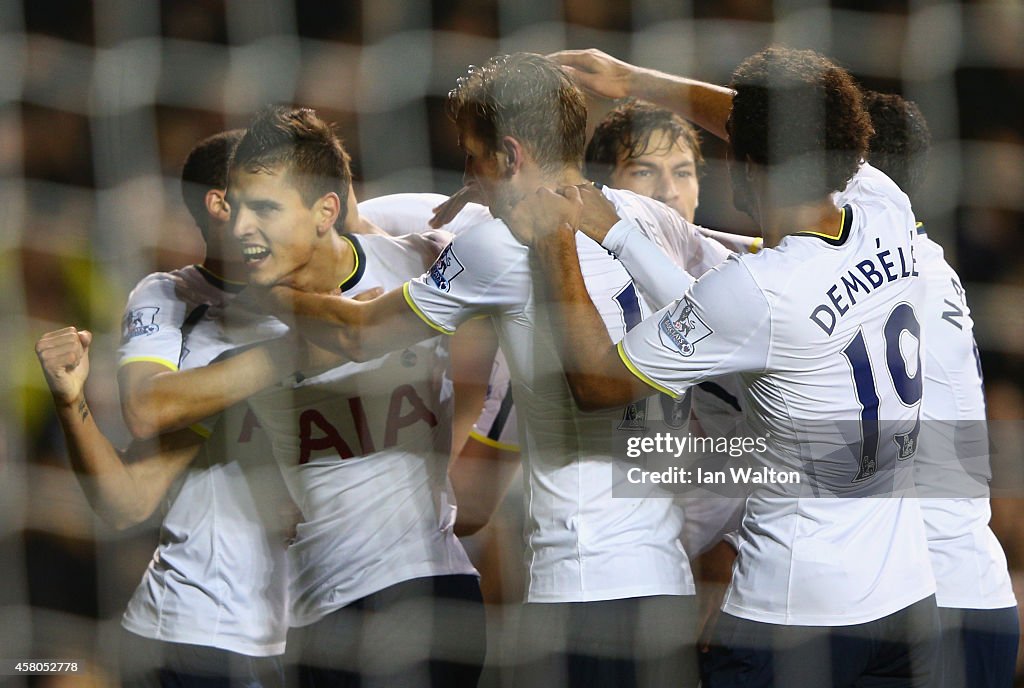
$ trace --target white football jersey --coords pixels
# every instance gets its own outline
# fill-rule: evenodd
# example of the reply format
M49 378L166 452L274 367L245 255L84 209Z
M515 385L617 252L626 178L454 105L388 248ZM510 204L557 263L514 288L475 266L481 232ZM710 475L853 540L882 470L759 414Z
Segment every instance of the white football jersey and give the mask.
M135 634L157 640L213 647L252 656L268 656L284 653L287 627L287 578L284 535L277 522L278 502L283 496L280 474L270 460L270 444L245 405L231 409L208 423L214 429L193 462L172 489L160 530L160 542L141 582L129 603L121 625ZM131 293L126 310L120 357L121 365L137 361L157 362L175 371L207 365L223 348L200 334L193 337L193 329L203 318L218 317L242 285L227 284L198 265L167 273L157 273L144 278Z
M889 179L865 166L855 178L860 190L842 211L842 226L834 237L804 232L786 236L777 248L731 258L692 285L686 296L632 330L618 347L625 363L637 375L659 390L679 396L694 384L716 375L738 373L743 381L743 403L751 436L764 439L767 451L752 454L766 467L799 473L802 482L796 497L791 486L765 484L748 498L740 533L738 558L722 610L733 615L763 622L796 625L848 625L871 621L901 609L934 593L918 502L898 496L913 488L911 461L916 448L921 390L920 342L925 287L914 258L914 221L908 200Z
M706 235L707 230L681 219L680 223L641 226L626 217L614 225L607 234L602 245L617 256L633 277L640 292L655 310L665 307L682 296L698 276L731 255L731 251ZM706 437L727 438L744 434L740 398L740 380L730 375L703 382L690 391L693 410ZM760 249L760 241L747 241L745 246L755 252ZM692 241L695 233L704 238L702 242ZM700 259L694 264L695 248Z
M448 357L438 337L365 363L348 363L320 373L297 374L284 383L252 397L249 402L269 435L288 489L303 515L288 553L291 574L292 626L308 625L346 604L398 583L420 577L476 573L453 531L455 511L447 476L450 436L449 410L439 402L438 382ZM394 288L421 271L437 251L425 238L413 235L399 239L374 235L349 236L357 255L357 270L340 288L349 297L375 287Z
M923 431L920 455L915 460L916 478L922 495L945 494L944 498L920 500L937 587L937 602L940 607L979 609L1006 608L1016 604L1004 552L988 524L992 513L986 496L968 498L974 488L986 493L990 475L984 392L970 309L959 277L944 259L943 249L920 229L916 254L922 276L926 279L928 290L923 322L928 333L922 413ZM963 475L969 469L974 478Z
M420 234L435 230L428 224L433 215L433 209L448 200L447 196L431 193L398 193L361 201L358 205L360 215L369 220L392 236L400 236L408 234ZM442 229L456 235L468 228L489 220L493 219L487 207L474 203L469 203Z
M426 275L405 285L411 308L434 328L449 334L468 318L484 314L493 317L512 378L512 390L519 416L527 515L526 532L527 602L591 601L663 594L693 594L692 574L679 540L682 522L680 505L665 497L613 498L612 440L615 432L631 432L641 426L649 400L601 413L581 413L575 405L564 376L545 304L536 302L527 248L517 242L502 221L492 220L461 232ZM577 245L587 287L614 341L620 339L628 327L637 324L650 311L623 266L599 245L579 233ZM631 192L603 189L619 213L646 227L684 225L681 217L662 204ZM682 236L679 241L693 241L692 264L698 275L705 259L702 238Z
M410 233L422 234L436 231L429 224L434 208L448 200L447 196L430 193L400 193L375 198L360 202L358 207L361 216L369 220L392 236L399 236ZM476 440L507 451L518 452L516 416L511 394L507 363L499 348L488 385L483 409L470 434ZM456 236L468 228L493 219L487 207L470 202L443 228Z

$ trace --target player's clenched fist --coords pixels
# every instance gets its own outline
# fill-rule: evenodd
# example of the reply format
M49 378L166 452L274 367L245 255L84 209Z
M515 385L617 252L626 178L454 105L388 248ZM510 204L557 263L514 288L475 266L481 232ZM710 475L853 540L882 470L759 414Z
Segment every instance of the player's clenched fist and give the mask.
M592 184L587 184L578 188L581 205L578 221L576 228L598 243L602 243L608 232L620 219L612 202L605 197L603 193Z
M82 397L85 383L89 373L89 365L88 350L93 337L90 332L72 327L68 327L44 334L36 343L36 352L45 376L56 403L69 405Z

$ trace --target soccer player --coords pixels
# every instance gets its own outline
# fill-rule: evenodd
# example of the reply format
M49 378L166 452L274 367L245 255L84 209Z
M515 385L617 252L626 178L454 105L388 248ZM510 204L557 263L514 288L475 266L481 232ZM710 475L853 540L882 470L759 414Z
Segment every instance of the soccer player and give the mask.
M206 439L191 428L173 432L151 441L134 441L124 461L102 434L89 411L83 390L88 371L89 333L68 328L42 336L36 349L53 394L77 477L97 513L119 529L146 520L175 485L160 531L160 544L122 619L121 682L127 686L282 686L279 656L285 651L287 583L284 554L284 529L277 514L288 499L269 457L269 445L242 406L219 415ZM224 199L228 158L243 132L230 130L202 140L189 154L182 172L182 196L208 247L204 263L145 278L132 293L125 316L121 376L126 421L136 434L147 435L155 420L146 414L173 413L176 401L173 393L144 408L154 377L208 361L203 343L187 336L199 313L223 308L242 286L224 279L240 270L240 256L223 245L230 236L228 208ZM256 348L226 365L248 372L251 391L276 380L271 362L291 360L291 341ZM232 390L205 389L207 406L214 396L222 409L248 391L244 385ZM183 371L185 385L196 378Z
M520 423L526 485L528 593L520 651L523 661L518 684L572 686L662 685L692 675L692 639L679 629L679 618L693 614L691 574L679 543L681 516L672 500L658 497L612 499L611 439L616 427L635 428L647 409L645 401L597 414L583 414L573 403L547 323L549 305L534 288L529 252L515 241L501 218L538 185L587 184L581 172L586 118L582 94L552 61L537 55L519 54L494 58L470 71L449 95L448 108L466 155L466 175L478 188L495 219L460 233L426 274L366 304L294 291L278 292L277 297L303 315L334 323L335 344L358 358L368 358L423 339L434 332L451 333L475 315L493 319L509 366ZM605 328L616 340L645 314L645 306L628 273L601 247L580 235L579 251L591 292L600 305ZM701 274L728 254L664 205L628 192L604 190L620 213L634 217L662 241L675 245L694 274Z
M928 300L922 325L943 335L927 347L921 417L923 421L922 451L915 461L917 483L922 495L940 495L947 498L921 501L937 589L936 595L943 632L942 660L934 676L937 685L988 685L1007 685L1012 681L1019 629L1013 608L1015 603L1002 550L988 526L990 511L987 498L967 498L987 482L989 469L984 424L985 410L979 366L966 364L977 360L970 314L959 278L942 256L942 250L921 227L918 232L918 266L928 285ZM869 145L869 161L913 197L924 177L930 138L926 121L916 105L896 95L867 91L863 96L875 130ZM627 65L595 51L567 52L558 55L582 81L608 95L647 93L667 106L708 123L707 102L699 93L694 98L688 87L705 88L695 83ZM963 578L965 560L973 563L967 569L984 573ZM970 465L973 475L950 466Z
M266 385L255 383L269 367L276 382L300 368L316 375L291 374L273 393L260 398L263 423L274 430L274 454L284 466L285 483L302 511L295 541L291 548L292 625L316 625L291 642L300 663L300 680L317 685L343 685L362 680L405 681L410 685L475 685L484 655L483 615L475 572L452 534L453 507L448 498L444 470L448 453L431 447L447 435L446 417L426 376L444 364L433 349L404 352L382 367L378 361L354 372L338 365L337 357L302 357L267 367L260 358L252 370L234 365L271 346L237 347L238 341L256 341L279 334L284 325L256 310L251 289L225 309L207 309L190 319L189 340L229 357L200 369L164 374L152 386L169 388L194 403L179 403L179 412L157 420L168 425L198 423L200 432L209 428L202 419L218 398L205 399L204 389L220 389L223 395L251 394ZM248 240L248 264L281 269L290 283L334 291L340 285L357 293L404 270L403 278L418 273L437 255L438 245L418 236L396 241L379 234L361 239L337 234L333 227L344 224L349 175L347 154L328 126L309 110L269 110L246 140L245 160L254 167L234 174L239 211L236 227ZM367 454L355 461L352 446ZM390 379L390 398L380 390ZM188 387L176 384L179 377L188 377ZM437 633L440 626L453 630L450 635Z
M921 414L923 429L920 454L915 460L917 482L922 494L946 497L920 500L937 587L936 597L942 633L935 685L945 688L1007 686L1013 684L1019 635L1016 602L1002 549L988 525L992 514L986 496L970 498L979 485L984 487L990 474L982 376L966 294L958 276L943 256L942 247L929 237L923 225L918 228L915 257L927 285L927 303L922 324L928 331ZM894 94L865 92L865 102L875 130L869 146L869 162L891 178L913 199L925 176L930 136L925 118L914 103ZM961 463L981 474L964 484Z
M813 52L771 48L746 59L733 74L732 89L699 89L721 121L703 125L730 138L735 204L759 223L768 251L734 257L692 285L678 302L641 323L614 347L589 301L574 251L573 225L592 221L594 197L566 187L563 197L542 188L510 215L510 226L536 257L535 266L559 307L560 326L555 332L575 398L583 408L601 409L643 396L652 388L679 396L692 384L717 374L741 373L750 429L767 444L756 456L768 467L803 469L815 496L794 495L774 486L749 496L740 534L739 554L708 663L707 685L925 685L932 660L936 610L921 517L916 500L900 497L907 482L899 467L915 452L921 397L920 317L924 317L924 284L914 260L914 222L908 199L888 178L867 166L857 169L872 129L858 90L847 73ZM847 206L836 207L831 194L846 188ZM683 93L695 82L665 77ZM605 229L624 220L605 218Z
M696 129L676 113L643 101L630 99L611 110L596 126L586 149L585 160L588 177L598 183L635 192L664 202L692 223L699 200L699 168L704 162ZM722 538L724 534L738 527L742 500L704 496L684 499L685 524L682 539L697 579L699 609L698 627L704 637L709 620L715 618L730 577L735 551L732 544ZM692 430L709 438L734 437L740 432L742 417L738 380L730 376L698 384L685 399L674 402L684 408L690 403L696 422ZM706 233L742 251L757 251L760 239L727 235L700 228Z
M614 108L597 125L586 148L585 157L587 175L592 181L619 189L625 189L666 203L688 221L693 222L699 198L699 166L703 161L698 134L690 124L669 110L641 101L632 100Z
M450 419L436 388L438 371L447 361L435 338L379 359L298 374L249 401L270 437L286 483L303 516L288 551L292 572L292 639L300 664L300 681L317 686L357 685L359 681L392 685L473 686L479 677L484 647L483 611L476 574L453 532L454 511L446 476ZM241 245L251 285L262 288L283 284L316 292L352 294L377 287L390 288L423 271L440 248L423 236L341 235L333 230L345 207L350 178L347 155L328 125L307 109L268 108L255 118L232 159L228 197L233 211L233 232ZM229 346L246 343L228 327ZM213 321L200 321L196 329L220 327Z

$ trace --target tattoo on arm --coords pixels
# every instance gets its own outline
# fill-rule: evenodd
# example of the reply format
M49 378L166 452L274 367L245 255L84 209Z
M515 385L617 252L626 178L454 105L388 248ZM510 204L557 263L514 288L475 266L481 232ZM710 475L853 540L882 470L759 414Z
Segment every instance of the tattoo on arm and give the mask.
M78 405L78 409L82 423L89 417L89 410L86 402L83 398Z

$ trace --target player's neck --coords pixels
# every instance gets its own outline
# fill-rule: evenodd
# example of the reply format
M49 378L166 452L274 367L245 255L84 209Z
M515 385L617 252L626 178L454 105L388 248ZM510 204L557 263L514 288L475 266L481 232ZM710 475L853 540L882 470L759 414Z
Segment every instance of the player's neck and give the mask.
M312 253L308 263L292 274L289 285L298 290L324 294L336 292L338 286L352 274L356 266L356 256L351 242L339 235L336 231L332 230Z
M554 173L540 173L540 185L553 189L583 184L587 181L578 167L573 166L566 166Z
M786 235L807 231L828 236L839 236L842 226L842 214L829 197L817 201L783 207L762 209L760 222L766 247L776 247Z
M244 284L248 280L248 276L244 266L240 261L230 260L226 260L214 255L207 255L204 259L201 264L204 269L213 275L227 282Z
M385 231L370 221L360 215L358 208L358 200L355 195L354 191L350 184L346 208L346 212L343 230L345 233L356 234L370 234L387 235Z

